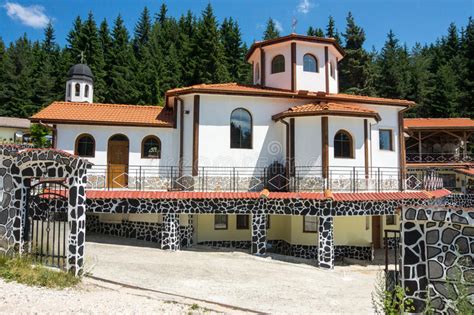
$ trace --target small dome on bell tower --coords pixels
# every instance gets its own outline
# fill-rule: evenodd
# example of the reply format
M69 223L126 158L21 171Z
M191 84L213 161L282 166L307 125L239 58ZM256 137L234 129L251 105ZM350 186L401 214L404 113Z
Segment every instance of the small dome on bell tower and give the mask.
M91 70L88 65L81 63L72 66L68 73L68 79L66 85L66 91L65 100L69 102L86 102L93 103L93 75Z

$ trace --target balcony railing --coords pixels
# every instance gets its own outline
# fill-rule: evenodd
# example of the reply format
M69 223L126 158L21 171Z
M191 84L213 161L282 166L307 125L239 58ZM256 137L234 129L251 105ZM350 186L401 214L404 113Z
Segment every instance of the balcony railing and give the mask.
M271 191L300 192L321 192L326 189L343 192L386 191L396 191L410 189L436 189L443 185L432 171L420 170L415 177L407 178L402 178L403 174L399 168L383 167L370 167L366 175L365 167L331 167L324 173L322 167L313 166L309 167L296 166L292 175L287 173L283 167L202 167L197 169L197 174L193 176L191 167L180 168L169 166L130 166L123 168L112 165L96 165L88 171L88 181L87 188L103 190L120 189L166 191L224 191L235 192L260 191L266 188Z
M406 153L406 162L411 163L449 163L470 162L474 162L474 154L467 154L445 153Z

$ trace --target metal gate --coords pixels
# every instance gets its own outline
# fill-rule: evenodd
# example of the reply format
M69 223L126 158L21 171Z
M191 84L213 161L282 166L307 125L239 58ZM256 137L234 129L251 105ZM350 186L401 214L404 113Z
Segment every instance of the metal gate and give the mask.
M37 261L45 265L55 267L62 268L66 268L66 255L69 231L68 224L68 189L63 180L56 180L32 179L30 187L27 194L26 221L24 227L25 246L30 255Z

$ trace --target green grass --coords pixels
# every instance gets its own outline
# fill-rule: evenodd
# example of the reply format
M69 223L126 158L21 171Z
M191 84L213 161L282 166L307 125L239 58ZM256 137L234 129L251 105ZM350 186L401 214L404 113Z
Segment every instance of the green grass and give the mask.
M0 278L3 278L6 282L14 281L28 285L52 288L65 288L75 286L80 282L80 278L76 278L72 274L49 269L41 265L35 264L33 262L30 258L24 257L16 257L12 258L6 257L0 257Z

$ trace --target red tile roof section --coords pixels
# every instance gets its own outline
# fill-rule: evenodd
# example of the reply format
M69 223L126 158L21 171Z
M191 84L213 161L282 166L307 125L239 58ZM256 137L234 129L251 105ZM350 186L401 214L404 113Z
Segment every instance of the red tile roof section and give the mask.
M457 168L459 169L455 169L455 172L462 174L467 175L471 177L474 177L474 168Z
M271 192L267 197L263 197L260 192L178 192L156 191L143 191L113 190L109 191L103 190L89 190L85 193L88 199L120 199L124 198L135 199L256 199L260 198L277 199L307 199L322 200L326 199L324 193L314 192L288 193L290 192ZM373 192L361 193L332 193L332 199L336 201L382 201L412 199L423 199L440 198L449 195L451 192L445 189L427 192L423 191L389 192L371 193Z
M166 92L166 96L171 96L194 93L207 94L217 94L224 95L228 94L233 95L249 95L256 96L279 97L302 99L310 99L322 101L351 102L385 105L390 105L407 107L416 105L415 103L407 100L383 98L356 95L344 94L340 93L336 94L331 93L319 92L299 91L293 92L289 90L265 87L262 87L258 85L246 85L235 83L223 83L219 84L202 84L172 89Z
M30 118L31 122L60 123L70 124L105 125L132 126L161 127L173 127L173 116L171 111L165 110L161 107L157 106L126 105L118 104L84 103L64 102L54 102Z
M302 105L292 107L286 111L280 113L273 116L272 117L273 120L277 120L284 117L307 116L318 115L328 115L351 116L366 117L373 118L378 121L382 120L377 112L373 110L357 104L351 103L336 103L332 102L328 103L324 102L318 103L313 103Z
M474 119L466 118L408 118L404 119L404 129L443 129L447 128L458 129L470 129L474 130Z

